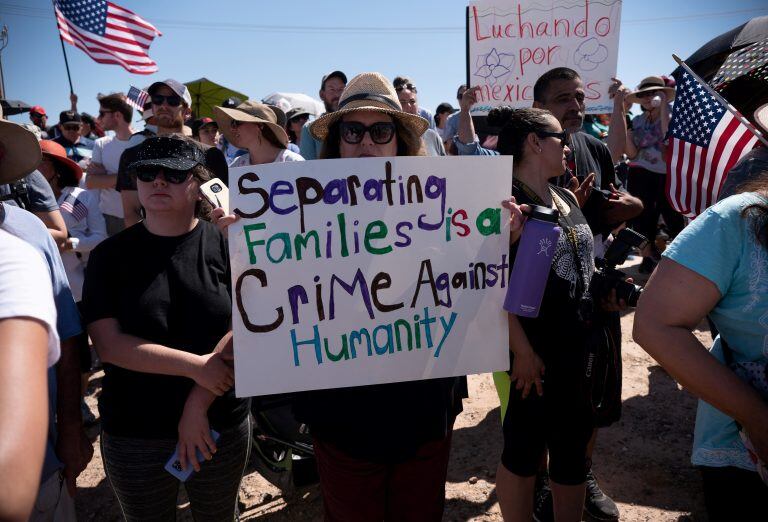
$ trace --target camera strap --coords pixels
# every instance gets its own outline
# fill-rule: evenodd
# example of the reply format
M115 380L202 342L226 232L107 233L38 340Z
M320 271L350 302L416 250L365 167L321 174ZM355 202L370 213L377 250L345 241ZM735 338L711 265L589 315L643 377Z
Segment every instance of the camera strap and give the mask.
M578 242L576 235L576 226L566 209L558 193L551 187L549 188L552 193L553 200L562 218L568 226L565 231L566 237L572 248L574 260L579 277L580 285L577 285L577 290L580 298L589 294L588 290L586 274L579 255Z

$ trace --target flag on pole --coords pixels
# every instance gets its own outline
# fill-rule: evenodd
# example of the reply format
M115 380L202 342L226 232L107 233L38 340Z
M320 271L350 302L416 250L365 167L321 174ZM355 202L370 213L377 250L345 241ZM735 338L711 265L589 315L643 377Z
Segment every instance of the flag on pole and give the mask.
M695 217L716 201L727 174L734 164L756 144L758 138L690 72L683 72L678 83L673 112L668 131L669 142L667 156L668 175L666 184L668 199L675 210L689 217Z
M149 48L155 37L162 35L154 26L131 11L104 0L54 0L54 6L60 35L63 40L81 49L98 63L117 64L134 74L151 74L158 70L157 64L148 56Z
M143 111L145 105L149 99L149 94L145 91L134 86L131 86L127 94L126 101L127 103L135 108L140 111Z
M768 38L755 43L730 54L720 68L714 78L710 81L710 85L717 91L721 91L732 81L742 76L751 77L758 80L768 81Z

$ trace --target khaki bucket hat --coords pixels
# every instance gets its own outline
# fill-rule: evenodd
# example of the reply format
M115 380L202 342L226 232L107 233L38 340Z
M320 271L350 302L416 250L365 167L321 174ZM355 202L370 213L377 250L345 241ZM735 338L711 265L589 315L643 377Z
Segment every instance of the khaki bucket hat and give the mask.
M214 118L220 130L225 136L228 141L232 142L232 130L231 122L234 121L248 123L260 123L265 125L269 128L280 143L286 148L289 140L285 129L278 124L277 116L271 107L265 104L249 100L247 100L234 108L214 107Z

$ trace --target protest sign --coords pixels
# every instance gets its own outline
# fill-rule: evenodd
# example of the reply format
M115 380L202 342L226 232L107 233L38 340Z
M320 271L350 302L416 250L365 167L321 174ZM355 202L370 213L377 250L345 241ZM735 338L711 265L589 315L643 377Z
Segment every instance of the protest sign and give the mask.
M231 209L242 218L228 229L232 275L236 395L245 396L395 382L479 373L509 368L507 320L502 308L509 272L509 214L499 203L511 193L512 157L454 157L448 158L398 157L331 160L258 165L230 170Z
M587 0L518 0L479 0L469 2L467 26L467 76L471 85L481 87L477 103L472 110L472 115L484 115L495 106L506 105L518 108L531 106L533 102L533 87L537 79L545 72L556 67L567 67L577 71L584 83L586 109L588 113L610 113L613 105L608 96L608 90L612 77L616 76L621 8L622 0L602 0L598 2Z

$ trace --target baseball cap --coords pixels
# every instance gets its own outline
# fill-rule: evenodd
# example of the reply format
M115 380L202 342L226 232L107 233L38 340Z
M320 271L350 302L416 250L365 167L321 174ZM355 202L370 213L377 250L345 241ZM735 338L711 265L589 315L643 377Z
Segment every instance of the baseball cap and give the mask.
M61 111L59 118L59 124L61 125L69 123L81 123L82 121L81 116L77 112L71 111Z
M436 109L436 114L441 114L447 112L452 114L453 113L457 111L450 103L445 102L440 104L439 104L437 108Z
M43 116L47 116L45 109L41 106L36 105L36 106L31 107L30 112L31 113L33 113L38 114Z
M168 79L156 82L149 86L147 92L151 95L161 86L165 85L169 88L183 100L187 107L191 107L192 103L191 96L188 89L184 84L172 79Z
M347 77L342 71L336 70L327 74L322 77L321 86L321 90L324 90L325 84L327 80L335 77L341 79L346 86L347 81Z
M147 139L137 146L134 156L134 160L128 167L129 173L133 174L142 167L151 166L184 171L189 170L199 164L206 165L206 157L204 152L201 148L191 141L172 136L156 136Z
M192 132L193 136L198 134L201 128L207 125L212 125L218 128L218 124L210 117L204 117L196 120L192 122L191 127Z
M291 109L291 110L287 112L286 116L289 121L294 118L298 117L299 116L305 115L309 116L310 112L306 109L302 107L295 107Z

